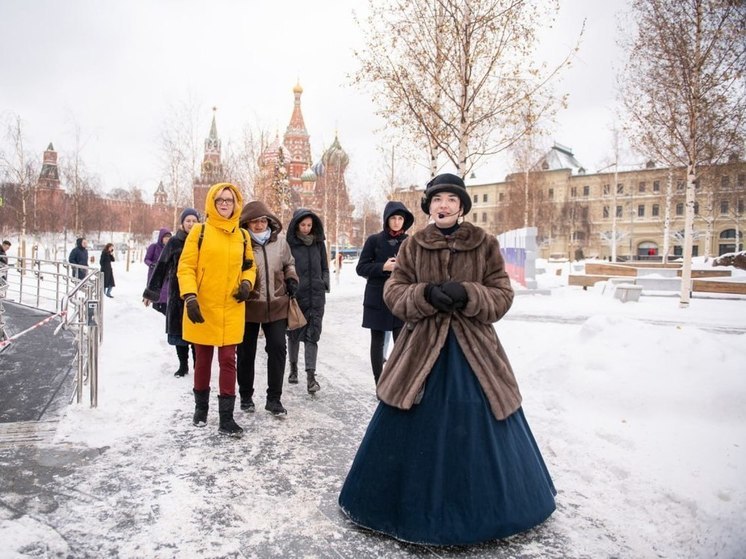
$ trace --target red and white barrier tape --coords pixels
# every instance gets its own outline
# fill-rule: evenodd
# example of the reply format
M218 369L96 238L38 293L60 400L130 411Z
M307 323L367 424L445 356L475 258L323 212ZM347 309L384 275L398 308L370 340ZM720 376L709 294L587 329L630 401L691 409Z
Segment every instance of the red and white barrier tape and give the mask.
M61 317L66 313L64 312L56 313L48 317L26 329L3 341L0 341L0 348L3 348L9 345L23 335L49 322L57 317Z

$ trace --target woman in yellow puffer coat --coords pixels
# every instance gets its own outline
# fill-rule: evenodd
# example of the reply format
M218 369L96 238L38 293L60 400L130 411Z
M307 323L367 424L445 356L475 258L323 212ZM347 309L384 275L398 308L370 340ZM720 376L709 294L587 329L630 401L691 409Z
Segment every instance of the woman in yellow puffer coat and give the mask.
M239 228L239 219L242 206L242 197L237 187L229 183L217 183L210 188L205 201L206 215L205 223L201 226L195 225L188 235L179 263L177 275L181 294L185 302L182 338L195 346L194 394L195 400L194 426L205 427L209 408L210 374L214 347L218 347L219 375L219 394L218 398L220 423L219 433L240 438L244 431L233 419L236 378L236 347L243 339L245 323L245 305L256 279L256 268L254 264L252 247L247 232Z

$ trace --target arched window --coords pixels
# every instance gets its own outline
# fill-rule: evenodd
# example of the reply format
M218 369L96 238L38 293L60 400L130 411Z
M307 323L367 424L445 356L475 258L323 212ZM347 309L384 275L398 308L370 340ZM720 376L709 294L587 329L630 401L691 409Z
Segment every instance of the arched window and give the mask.
M722 231L719 236L718 254L721 255L732 252L737 252L744 249L742 241L743 237L743 232L739 232L739 238L737 243L736 240L736 230L731 228Z
M658 244L654 242L650 241L646 241L638 243L637 254L637 258L641 260L645 260L658 259L659 253Z

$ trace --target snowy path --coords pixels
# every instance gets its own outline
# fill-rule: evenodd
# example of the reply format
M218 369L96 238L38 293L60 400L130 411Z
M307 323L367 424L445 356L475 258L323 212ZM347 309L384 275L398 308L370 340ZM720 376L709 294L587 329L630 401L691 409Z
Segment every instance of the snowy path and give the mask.
M285 557L358 558L418 556L520 558L705 557L717 551L721 557L735 557L744 542L745 494L742 481L746 462L743 439L745 384L737 364L746 358L742 335L707 333L693 326L649 324L628 316L594 316L579 324L536 318L547 301L518 301L516 310L531 315L530 321L512 317L496 326L519 378L527 416L558 488L558 511L538 529L502 542L462 549L429 549L410 546L355 528L338 511L335 498L376 404L368 359L368 332L360 327L362 282L348 272L329 298L317 368L322 390L315 399L306 394L303 384L285 386L283 401L290 414L282 420L262 412L236 414L247 435L238 441L218 437L214 398L207 429L192 428L191 376L174 379L175 355L164 339L160 315L138 304L143 281L120 272L114 301L107 302L99 409L70 408L53 444L0 451L4 475L0 497L0 557ZM697 378L715 349L729 356L718 358L722 387L709 389ZM721 309L694 317L702 323L737 327L742 305L728 314ZM266 381L264 354L259 350L255 401L261 411ZM657 373L668 364L681 369L690 364L679 379L671 372ZM701 352L676 358L697 340ZM705 402L692 413L690 400L698 395ZM626 313L643 307L617 307ZM651 321L666 313L647 313Z

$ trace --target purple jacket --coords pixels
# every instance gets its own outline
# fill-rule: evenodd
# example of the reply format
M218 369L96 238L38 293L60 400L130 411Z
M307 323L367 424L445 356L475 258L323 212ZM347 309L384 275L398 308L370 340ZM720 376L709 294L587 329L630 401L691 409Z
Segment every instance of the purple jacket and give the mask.
M157 242L151 244L147 249L144 259L144 263L148 266L147 283L149 283L158 261L165 246L164 239L166 235L171 235L171 231L167 228L161 228L159 232ZM166 304L168 300L168 280L166 280L163 285L158 303Z

